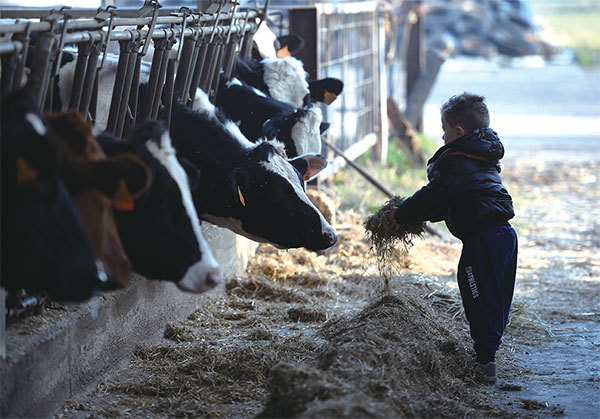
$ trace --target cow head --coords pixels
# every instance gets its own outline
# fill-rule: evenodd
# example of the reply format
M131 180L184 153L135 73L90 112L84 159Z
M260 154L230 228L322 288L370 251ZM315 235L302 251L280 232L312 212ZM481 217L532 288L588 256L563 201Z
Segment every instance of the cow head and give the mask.
M58 151L47 135L47 127L32 101L23 90L2 99L1 129L2 163L2 211L2 285L9 289L25 288L30 293L45 291L55 298L69 300L81 300L89 298L101 284L97 277L96 259L89 240L69 195L59 176L60 160Z
M262 136L270 140L275 138L284 143L286 148L287 155L292 156L296 156L311 153L321 153L321 136L329 127L329 123L322 123L322 113L319 107L315 106L309 106L309 107L297 109L291 114L283 116L276 116L267 120L263 123Z
M334 229L330 226L316 207L310 202L305 191L305 181L314 178L326 165L325 159L316 155L300 156L287 161L281 142L261 142L249 150L246 163L230 172L228 187L232 204L230 217L220 217L217 211L210 213L203 213L202 217L214 223L228 228L255 241L270 243L280 248L304 247L311 250L325 249L335 244L337 237Z
M149 167L138 157L132 154L128 154L107 158L93 136L91 127L79 113L72 111L61 113L46 114L52 138L64 155L62 173L63 179L75 202L95 251L102 262L104 270L108 276L108 287L123 287L129 282L131 263L122 246L114 220L112 207L126 211L133 208L135 199L139 198L151 185L151 173Z
M127 151L133 151L147 163L152 172L152 184L147 192L137 201L132 211L122 211L116 208L115 215L123 243L136 271L148 277L176 282L180 289L191 292L200 293L216 286L221 281L221 271L200 229L199 219L193 204L189 184L196 184L198 177L198 171L189 164L182 165L177 158L168 133L162 124L154 121L145 124L137 129L132 140L128 143L111 138L104 134L99 137L102 146L108 154L113 155Z

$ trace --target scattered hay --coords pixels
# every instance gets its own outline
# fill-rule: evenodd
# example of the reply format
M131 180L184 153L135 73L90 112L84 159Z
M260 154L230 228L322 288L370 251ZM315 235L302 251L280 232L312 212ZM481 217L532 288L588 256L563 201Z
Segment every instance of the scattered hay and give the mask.
M290 320L297 322L323 322L327 320L327 316L326 312L305 307L295 307L288 310L288 316Z
M523 408L527 410L540 410L548 408L548 404L547 403L529 399L520 399Z
M384 287L388 294L390 293L389 282L391 275L390 267L397 258L406 254L413 243L414 238L422 235L425 231L425 222L409 224L390 224L388 217L405 198L397 196L394 196L378 209L379 210L365 219L364 224L367 239L371 248L375 253L382 278L384 279Z
M171 323L167 323L165 328L164 337L167 339L172 340L176 342L191 342L196 339L194 334L190 331L184 327Z
M226 293L239 297L255 299L259 299L267 301L280 301L302 303L306 302L307 298L300 292L285 288L272 281L262 278L233 278L226 284Z

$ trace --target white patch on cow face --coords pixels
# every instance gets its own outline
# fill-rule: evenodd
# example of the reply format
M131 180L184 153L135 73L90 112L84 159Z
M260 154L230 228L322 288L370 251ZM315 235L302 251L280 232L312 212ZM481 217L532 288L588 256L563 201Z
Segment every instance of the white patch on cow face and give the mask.
M252 38L255 43L262 58L269 58L276 59L276 52L274 44L277 38L275 34L268 28L266 21L263 21L260 25L258 29Z
M46 127L40 118L40 117L33 113L26 113L25 118L36 132L37 134L41 136L45 136L48 132L47 128Z
M307 113L296 122L292 128L291 132L291 136L296 148L298 156L309 153L315 153L320 154L322 146L320 132L320 126L322 119L322 113L320 108L316 106L307 109Z
M168 172L178 185L186 212L198 241L199 247L202 253L201 260L197 263L189 267L185 275L177 284L183 290L197 293L205 291L215 285L207 284L207 278L211 277L213 282L219 282L221 277L220 268L213 255L201 231L199 219L194 206L187 176L184 170L178 161L168 132L162 134L160 147L153 141L146 142L146 147L155 158L164 165Z
M292 186L294 191L299 199L313 209L318 214L321 221L321 230L323 234L328 230L332 228L320 212L308 198L303 187L303 183L299 178L295 168L284 158L277 154L273 154L268 160L260 163L265 169L282 177L288 181Z
M269 90L269 94L274 98L297 107L301 107L305 96L309 93L309 86L307 80L307 74L303 67L302 62L291 56L279 59L265 59L261 61L264 69L264 81Z
M238 79L234 77L235 78L231 78L226 84L226 87L229 88L233 86L242 86L242 82Z

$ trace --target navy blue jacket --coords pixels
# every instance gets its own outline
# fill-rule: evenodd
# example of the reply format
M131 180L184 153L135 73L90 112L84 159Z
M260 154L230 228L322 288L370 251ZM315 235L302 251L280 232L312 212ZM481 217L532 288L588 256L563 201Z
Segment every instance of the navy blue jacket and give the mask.
M510 195L502 184L499 174L500 170L499 161L504 156L504 148L496 133L491 128L479 128L440 148L428 162L427 172L429 183L399 205L394 214L397 223L409 223L425 221L445 221L451 233L458 238L463 239L486 229L504 224L515 215Z

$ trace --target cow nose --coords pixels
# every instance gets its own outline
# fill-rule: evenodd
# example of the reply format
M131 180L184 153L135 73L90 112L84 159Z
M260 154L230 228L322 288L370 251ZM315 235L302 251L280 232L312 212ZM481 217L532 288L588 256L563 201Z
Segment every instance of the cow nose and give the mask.
M335 244L337 240L337 236L336 232L333 228L329 227L323 232L323 236L327 243L331 246Z
M208 272L205 279L205 284L207 288L207 289L211 289L218 285L221 281L221 275L218 273Z

